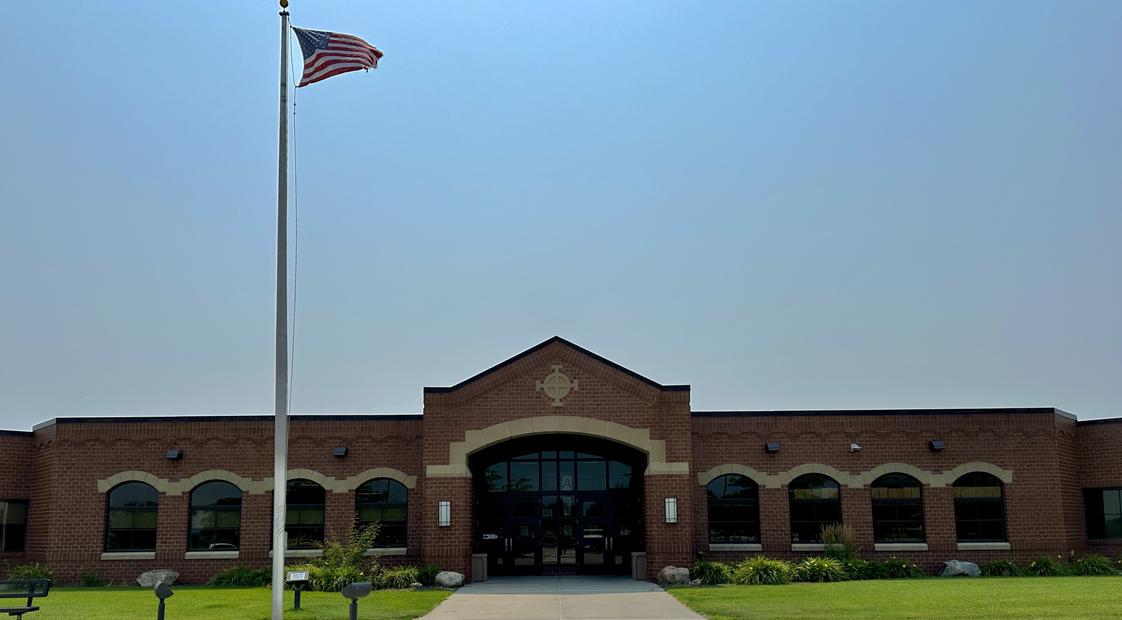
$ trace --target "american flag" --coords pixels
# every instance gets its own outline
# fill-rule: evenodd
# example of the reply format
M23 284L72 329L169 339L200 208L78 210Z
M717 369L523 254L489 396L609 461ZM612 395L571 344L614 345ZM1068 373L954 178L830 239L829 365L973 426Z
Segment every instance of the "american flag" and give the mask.
M297 28L292 27L300 44L304 59L304 71L298 87L302 87L345 72L375 68L383 53L375 47L355 36L331 32Z

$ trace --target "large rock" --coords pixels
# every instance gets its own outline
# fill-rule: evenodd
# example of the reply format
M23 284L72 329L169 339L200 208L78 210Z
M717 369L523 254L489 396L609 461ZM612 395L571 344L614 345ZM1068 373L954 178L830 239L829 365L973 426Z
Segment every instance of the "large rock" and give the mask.
M438 586L446 588L457 588L462 586L464 582L464 575L460 573L451 571L440 571L435 578L435 582Z
M657 576L657 582L659 586L678 585L688 585L690 581L689 568L684 568L672 566L667 566L660 570Z
M945 577L962 576L976 577L981 576L981 571L976 563L954 560L944 561L944 567L940 573L940 575Z
M178 578L179 574L175 571L171 570L155 570L142 573L136 580L139 585L143 587L154 587L157 582L162 582L168 585L173 585Z

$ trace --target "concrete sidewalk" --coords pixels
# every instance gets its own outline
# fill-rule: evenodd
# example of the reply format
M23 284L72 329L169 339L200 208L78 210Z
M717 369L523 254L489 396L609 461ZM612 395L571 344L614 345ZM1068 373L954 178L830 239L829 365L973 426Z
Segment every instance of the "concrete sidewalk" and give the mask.
M426 616L424 620L529 620L533 619L582 620L693 620L704 618L691 611L670 595L653 583L612 576L565 576L561 577L508 577L492 578L486 582L469 584L457 591Z

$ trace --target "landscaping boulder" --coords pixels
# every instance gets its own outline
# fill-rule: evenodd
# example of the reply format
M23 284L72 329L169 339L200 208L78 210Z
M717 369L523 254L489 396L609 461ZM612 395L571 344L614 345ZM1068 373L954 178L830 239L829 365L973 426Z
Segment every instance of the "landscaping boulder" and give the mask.
M981 571L976 563L954 560L944 561L944 567L939 575L945 577L962 576L976 577L981 576Z
M676 585L688 585L690 581L689 569L680 567L668 566L660 570L657 576L657 582L659 586Z
M156 583L161 582L168 585L173 585L177 579L179 575L176 571L170 570L154 570L142 573L136 580L139 585L143 587L154 587Z
M464 575L460 573L451 571L440 571L435 578L435 582L438 586L446 588L457 588L462 586L464 582Z

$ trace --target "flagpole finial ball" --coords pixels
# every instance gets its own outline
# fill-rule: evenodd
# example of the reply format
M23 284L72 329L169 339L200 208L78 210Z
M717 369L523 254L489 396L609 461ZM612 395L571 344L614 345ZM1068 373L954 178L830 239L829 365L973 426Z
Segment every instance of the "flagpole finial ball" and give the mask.
M287 8L289 4L288 0L279 0L279 5L280 3L281 8Z

